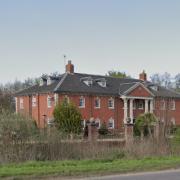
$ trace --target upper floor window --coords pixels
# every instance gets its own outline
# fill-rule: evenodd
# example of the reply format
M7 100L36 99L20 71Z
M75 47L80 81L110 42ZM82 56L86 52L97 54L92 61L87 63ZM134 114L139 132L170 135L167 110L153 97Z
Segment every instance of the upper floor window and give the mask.
M176 108L176 104L175 100L171 100L169 106L170 111L171 110L175 110Z
M81 108L85 108L85 98L84 97L80 97L79 102L79 107Z
M32 107L36 107L37 104L36 97L33 96L32 99Z
M111 97L108 101L108 106L110 109L114 109L114 99L112 98Z
M165 101L163 99L160 103L160 106L161 110L165 110L166 106Z
M95 101L95 108L100 108L100 98L96 98Z
M110 118L108 122L108 128L110 129L114 129L114 119Z
M24 109L24 102L23 98L20 98L20 109Z
M52 107L52 99L48 94L47 101L47 107L50 108Z

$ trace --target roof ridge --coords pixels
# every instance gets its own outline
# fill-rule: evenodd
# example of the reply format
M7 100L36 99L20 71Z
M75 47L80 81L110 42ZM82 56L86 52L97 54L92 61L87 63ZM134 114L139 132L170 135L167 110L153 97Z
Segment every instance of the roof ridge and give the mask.
M61 80L60 81L55 88L54 91L57 91L58 87L59 88L66 78L68 74L69 73L65 73Z
M77 74L81 75L94 76L98 76L106 78L120 79L125 79L138 80L138 79L126 77L121 78L117 77L114 77L106 75L93 74L79 73L73 73L75 74L79 75Z

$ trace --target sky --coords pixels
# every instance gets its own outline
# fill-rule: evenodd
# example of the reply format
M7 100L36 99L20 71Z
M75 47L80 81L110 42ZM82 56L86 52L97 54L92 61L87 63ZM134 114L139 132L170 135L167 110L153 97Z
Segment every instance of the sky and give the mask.
M104 75L110 70L116 70L125 72L133 77L137 78L141 71L145 70L149 76L155 73L170 72L173 76L180 72L180 0L0 0L0 83L12 82L16 79L23 80L28 77L39 77L41 74L55 72L64 73L65 69L64 54L75 66L75 72L84 73L100 74Z

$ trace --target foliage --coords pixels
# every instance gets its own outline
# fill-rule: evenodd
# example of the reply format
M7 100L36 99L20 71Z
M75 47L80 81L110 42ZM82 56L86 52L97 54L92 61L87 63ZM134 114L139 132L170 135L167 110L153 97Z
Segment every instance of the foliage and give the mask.
M150 113L144 113L146 114L142 114L137 117L135 123L135 129L136 135L146 136L147 135L152 136L151 130L152 126L156 123L157 120L154 114Z
M65 99L63 102L55 107L53 114L55 119L55 123L59 130L65 133L70 134L78 134L80 133L82 128L81 121L82 119L81 114L75 105L74 105L70 102L69 104Z
M112 77L121 78L125 78L130 76L127 76L125 72L123 72L111 70L110 72L109 70L107 75Z
M100 135L107 135L108 134L108 130L106 124L104 123L102 123L98 131Z
M165 74L157 74L159 73L154 74L150 77L152 82L155 84L166 87L167 88L172 88L173 86L173 84L171 80L172 79L171 74L170 74L167 72L163 73Z
M33 136L38 132L38 130L35 123L34 123L35 121L27 117L22 116L11 112L6 110L1 110L0 117L0 122L1 126L0 127L0 139L6 143L8 143L15 140L20 141L24 140L26 141Z

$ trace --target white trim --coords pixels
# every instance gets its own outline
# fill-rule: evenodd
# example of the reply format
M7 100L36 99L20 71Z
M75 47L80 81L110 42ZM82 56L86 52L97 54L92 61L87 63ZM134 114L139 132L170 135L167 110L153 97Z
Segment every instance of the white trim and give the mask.
M155 98L151 97L145 97L131 96L127 96L123 95L121 96L120 97L120 98L125 99L139 99L146 100L144 99L152 100Z
M68 74L69 73L65 73L61 80L60 81L55 88L54 91L58 91L57 90L61 85L64 81Z
M124 92L123 94L126 95L136 88L136 87L140 86L144 88L146 90L153 96L155 95L149 90L149 89L145 87L142 83L139 82L137 83L129 88L129 89Z

